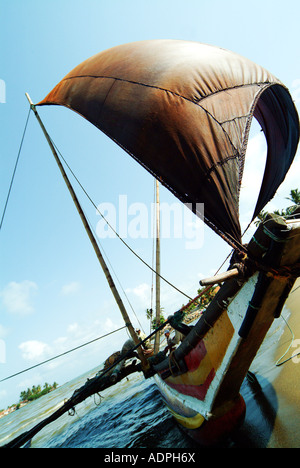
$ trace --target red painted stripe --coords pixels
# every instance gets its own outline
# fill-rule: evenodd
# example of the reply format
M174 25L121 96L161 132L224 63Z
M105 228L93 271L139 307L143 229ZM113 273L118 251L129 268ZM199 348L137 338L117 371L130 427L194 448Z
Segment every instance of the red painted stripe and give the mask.
M207 352L204 342L202 340L198 342L198 343L184 358L189 371L192 372L198 369L199 366L201 362L204 358L206 356Z
M191 396L203 401L210 385L215 376L215 371L216 370L212 369L209 374L204 383L200 385L195 385L177 384L169 382L165 379L165 383L182 394Z

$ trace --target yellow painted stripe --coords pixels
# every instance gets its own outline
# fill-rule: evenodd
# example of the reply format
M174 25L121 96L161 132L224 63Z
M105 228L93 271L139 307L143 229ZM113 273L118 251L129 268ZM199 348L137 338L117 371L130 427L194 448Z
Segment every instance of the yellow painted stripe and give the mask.
M203 423L205 419L202 415L198 413L198 414L192 417L185 417L177 413L168 406L167 406L169 411L180 424L185 427L189 429L195 429L200 427Z

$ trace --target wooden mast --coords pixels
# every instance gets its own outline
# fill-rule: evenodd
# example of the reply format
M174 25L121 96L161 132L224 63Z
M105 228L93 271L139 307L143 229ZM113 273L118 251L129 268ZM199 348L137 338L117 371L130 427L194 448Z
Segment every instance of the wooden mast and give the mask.
M156 327L160 326L160 315L161 311L160 300L160 210L159 187L159 183L156 179ZM154 350L154 354L157 354L159 352L160 340L160 336L158 332L155 336Z
M48 143L65 182L73 200L86 231L95 251L96 255L104 273L123 318L131 337L136 346L140 341L131 322L125 307L112 278L108 268L97 243L82 209L78 199L61 162L50 138L38 113L27 92L25 94L36 117L40 125ZM143 370L149 369L149 365L140 346L137 351L142 364Z

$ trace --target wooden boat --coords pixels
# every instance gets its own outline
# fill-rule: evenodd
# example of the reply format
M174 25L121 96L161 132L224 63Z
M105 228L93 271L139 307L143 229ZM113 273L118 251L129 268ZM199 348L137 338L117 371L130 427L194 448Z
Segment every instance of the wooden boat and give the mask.
M287 173L296 153L299 137L299 119L289 91L277 78L260 66L234 53L217 47L187 41L155 40L122 45L97 54L76 67L37 105L61 105L69 108L83 116L111 138L161 182L234 249L230 270L226 274L208 281L221 284L221 288L195 326L188 332L179 347L167 357L159 354L149 361L139 352L145 377L153 375L164 401L177 421L199 443L213 444L236 429L242 423L245 413L245 404L240 394L240 388L252 361L274 319L279 317L286 298L299 274L300 250L300 221L296 214L290 221L270 216L259 227L248 245L243 245L238 210L238 202L250 126L253 116L258 120L265 134L268 146L267 160L261 188L252 219L256 217L275 193ZM168 321L172 326L182 331L181 314L177 313ZM139 343L130 324L128 328L138 347ZM199 203L204 203L205 213L201 213ZM69 187L76 205L75 195ZM37 116L36 107L30 103Z
M155 366L158 374L154 377L166 403L175 418L195 440L205 444L211 444L232 433L244 420L246 408L244 401L240 394L240 388L249 368L273 321L280 316L281 311L295 280L293 266L296 258L299 265L300 251L299 243L300 219L287 222L271 218L259 228L249 244L248 251L251 258L268 265L268 269L253 269L248 276L227 280L222 286L198 322L182 343L174 352L170 358Z

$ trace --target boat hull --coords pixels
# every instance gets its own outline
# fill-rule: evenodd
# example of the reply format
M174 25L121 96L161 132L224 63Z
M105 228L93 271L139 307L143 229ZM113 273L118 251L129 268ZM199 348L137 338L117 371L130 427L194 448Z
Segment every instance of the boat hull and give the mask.
M280 232L283 237L274 242L275 234L270 235L272 239L269 255L277 264L278 274L268 271L258 270L242 283L235 279L223 285L193 329L185 338L182 344L164 361L156 366L157 373L155 380L165 403L176 420L193 439L202 444L209 445L215 444L235 431L243 422L247 406L240 394L240 389L254 358L274 320L279 317L287 297L296 279L296 275L281 275L279 271L293 270L293 264L298 264L300 257L300 246L298 241L300 232L300 222L284 229L280 225Z
M200 445L205 446L210 446L221 442L234 432L243 424L246 413L246 404L241 394L236 398L219 409L212 415L210 415L206 418L201 414L185 405L180 394L173 393L173 395L163 387L161 379L156 376L155 380L165 403L168 409L176 421L186 434Z

